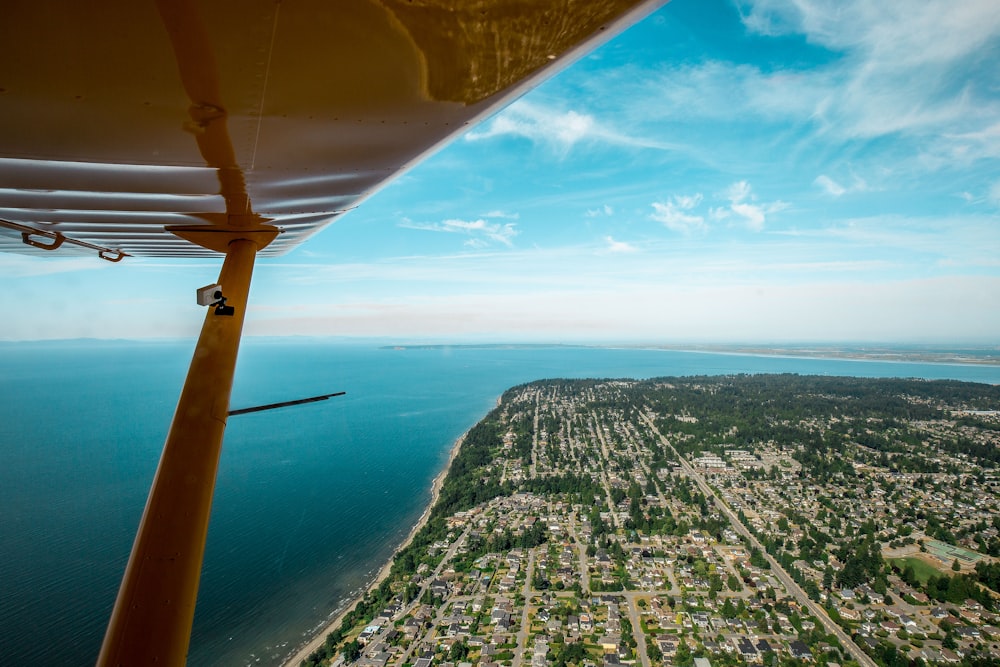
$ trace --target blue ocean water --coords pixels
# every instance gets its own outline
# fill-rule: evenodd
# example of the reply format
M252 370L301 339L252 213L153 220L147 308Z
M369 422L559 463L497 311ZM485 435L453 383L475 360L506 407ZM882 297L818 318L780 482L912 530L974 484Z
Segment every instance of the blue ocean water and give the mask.
M629 349L464 347L388 349L373 343L247 339L241 352L232 402L234 408L340 391L348 394L322 403L231 418L224 444L190 656L189 665L276 664L317 628L380 568L419 517L429 499L431 481L444 464L454 440L484 415L506 387L530 380L557 377L648 377L668 375L786 372L875 377L894 376L1000 383L1000 367L834 360ZM91 664L96 656L193 346L192 342L79 342L0 344L0 664Z

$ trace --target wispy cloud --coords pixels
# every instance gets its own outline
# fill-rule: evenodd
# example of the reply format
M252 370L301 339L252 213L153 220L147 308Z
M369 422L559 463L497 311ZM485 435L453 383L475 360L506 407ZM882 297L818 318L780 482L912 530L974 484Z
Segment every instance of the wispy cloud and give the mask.
M784 210L789 207L787 203L780 201L765 203L757 203L757 197L753 192L750 184L746 181L740 181L730 185L723 196L730 201L728 209L747 225L752 231L761 231L764 227L767 215Z
M628 147L665 149L670 147L660 142L627 135L605 125L591 114L574 110L558 110L523 100L519 100L503 111L486 124L485 129L469 131L465 136L465 141L480 141L506 136L519 136L548 147L562 154L566 154L578 144L592 142Z
M825 248L849 257L879 256L903 262L911 272L925 273L931 265L949 269L954 273L974 272L983 267L997 266L997 250L1000 246L1000 230L990 215L955 215L927 217L884 215L831 221L820 228L776 231L775 235L802 239L804 247Z
M520 217L520 213L511 213L500 210L495 210L482 214L481 218L496 219L518 220Z
M602 216L610 216L614 214L614 209L610 206L605 204L603 207L594 209L589 209L584 213L585 217L590 218L594 218Z
M770 36L804 34L812 41L832 49L865 52L882 67L907 67L932 63L952 63L979 51L996 36L1000 23L995 4L990 0L970 0L960 3L943 0L925 0L917 5L904 1L872 3L861 0L841 0L837 2L822 0L743 0L740 4L744 25L751 31Z
M614 86L619 94L609 104L618 104L614 117L625 119L620 122L649 131L658 141L665 141L662 135L677 126L663 125L664 121L691 123L709 122L717 129L722 129L717 123L772 122L786 125L790 122L812 122L819 106L839 85L836 73L828 70L795 70L788 68L765 71L755 65L708 59L700 61L650 66L629 65L612 72L605 73L591 84L596 91Z
M734 218L746 225L748 229L759 232L764 228L768 215L787 209L789 204L781 201L760 202L749 183L744 180L730 184L721 196L730 202L726 207L711 207L708 212L711 219L720 221ZM654 210L650 217L660 222L673 231L689 234L706 228L705 217L694 211L703 202L703 196L698 193L694 195L675 195L668 201L654 202L652 206Z
M865 192L871 189L866 181L854 174L850 183L845 185L825 174L821 174L814 180L814 184L818 186L828 194L837 197L856 192Z
M783 62L772 54L766 64L718 58L712 50L679 63L631 64L601 71L579 85L603 100L602 119L658 142L687 141L676 149L701 162L727 170L735 163L755 166L766 160L773 164L782 159L815 161L815 173L823 173L849 192L859 191L839 170L822 165L836 151L860 162L880 160L893 171L910 174L931 173L982 160L1000 158L1000 70L993 64L1000 59L1000 16L994 0L970 0L960 3L930 0L916 4L903 0L872 3L866 0L741 0L738 4L749 37L756 41L773 37L803 36L809 47L788 51L795 54ZM867 178L874 186L882 180Z
M485 216L474 220L448 219L441 222L415 222L407 218L403 219L398 226L411 229L434 232L460 234L470 237L464 244L470 247L480 248L490 246L491 242L499 243L508 247L513 247L513 238L519 234L516 223L505 223L489 222Z
M661 202L653 202L651 205L654 211L650 216L654 220L662 223L670 230L686 234L705 229L705 221L703 216L690 213L690 211L699 205L703 196L699 193L694 195L675 195L669 201Z
M822 188L829 194L838 197L846 193L848 189L824 174L822 174L813 181Z
M1000 121L991 125L965 132L957 133L947 133L943 136L950 144L951 151L948 157L953 160L965 163L980 159L995 159L1000 158Z
M83 257L56 258L0 253L0 277L13 278L25 278L66 273L87 272L106 270L112 266L108 262L100 261L96 255Z
M632 244L625 242L616 240L610 235L603 238L606 244L606 251L613 253L632 253L637 252L638 248Z
M994 182L990 189L988 197L994 205L1000 206L1000 179L999 181Z
M815 113L839 132L852 136L873 137L901 131L923 132L957 124L975 132L984 122L996 117L997 103L994 93L998 78L993 62L1000 47L1000 13L992 0L971 0L957 4L948 0L926 0L922 2L868 2L864 0L823 1L817 0L754 0L740 3L744 24L749 31L768 36L797 34L842 56L824 71L838 89L825 96Z

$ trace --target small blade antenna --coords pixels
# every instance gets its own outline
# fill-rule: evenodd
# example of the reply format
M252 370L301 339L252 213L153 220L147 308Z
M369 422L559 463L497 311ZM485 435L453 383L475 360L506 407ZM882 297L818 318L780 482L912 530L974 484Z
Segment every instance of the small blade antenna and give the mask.
M326 400L332 397L341 396L347 393L342 391L334 393L295 400L233 410L228 411L228 415L231 416L264 411L297 405Z

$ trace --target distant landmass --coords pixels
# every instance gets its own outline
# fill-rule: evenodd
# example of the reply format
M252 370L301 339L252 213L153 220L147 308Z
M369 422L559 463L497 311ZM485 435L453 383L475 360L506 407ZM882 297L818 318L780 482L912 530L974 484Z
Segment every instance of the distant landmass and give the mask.
M946 346L897 346L783 345L692 345L677 346L663 345L656 348L683 351L699 351L719 353L787 356L813 358L829 358L918 363L971 364L1000 365L1000 347L970 347L966 348Z
M521 349L528 350L537 349L605 347L603 346L575 345L550 343L468 343L466 344L411 344L385 345L380 349L395 350L420 350L467 349L473 350L478 349L488 350L495 349Z
M1000 346L972 347L961 347L941 345L887 345L883 346L851 345L794 345L688 344L575 344L535 343L468 343L464 344L409 344L385 345L381 349L408 350L477 349L525 349L576 348L617 349L659 349L675 351L814 358L884 361L892 362L986 365L1000 365Z

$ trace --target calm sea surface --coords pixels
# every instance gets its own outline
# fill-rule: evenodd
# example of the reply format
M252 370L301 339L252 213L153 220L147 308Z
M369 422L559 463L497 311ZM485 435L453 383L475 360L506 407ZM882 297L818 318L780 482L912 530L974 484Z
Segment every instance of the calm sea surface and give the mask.
M429 499L431 481L444 465L454 440L484 415L507 387L530 380L558 377L650 377L668 375L783 372L880 377L893 376L1000 383L1000 367L832 360L642 350L559 347L383 349L374 344L247 339L241 352L231 407L237 408L341 391L348 395L317 404L231 418L224 444L190 656L189 665L275 664L315 631L379 569L419 517ZM94 663L194 343L64 342L0 344L0 665Z

